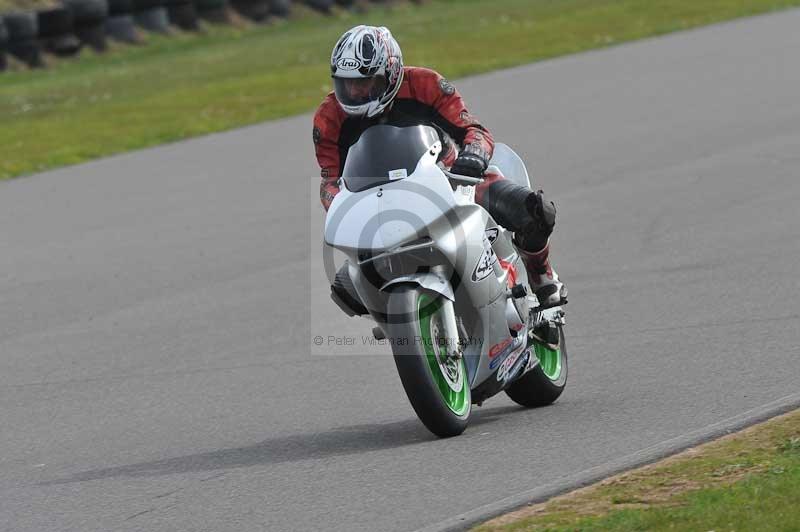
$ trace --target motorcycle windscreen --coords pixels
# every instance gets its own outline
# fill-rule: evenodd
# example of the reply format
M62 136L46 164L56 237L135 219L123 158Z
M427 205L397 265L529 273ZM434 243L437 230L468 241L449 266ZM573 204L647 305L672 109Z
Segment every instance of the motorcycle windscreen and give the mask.
M358 192L402 178L412 174L423 155L439 141L439 136L435 129L429 126L398 127L387 125L376 125L364 131L358 141L350 147L342 173L342 178L346 188L352 192Z

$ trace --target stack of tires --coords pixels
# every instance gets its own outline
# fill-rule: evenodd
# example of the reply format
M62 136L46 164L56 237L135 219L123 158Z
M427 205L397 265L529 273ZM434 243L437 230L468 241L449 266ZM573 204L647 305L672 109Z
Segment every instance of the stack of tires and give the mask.
M133 0L135 22L146 30L157 33L166 34L170 31L168 14L165 4L165 0Z
M137 30L134 23L133 13L134 11L133 0L108 0L109 15L106 21L105 26L106 34L113 39L120 42L130 44L141 44L143 40L142 36Z
M38 35L43 48L47 51L59 57L67 57L75 55L80 51L81 43L74 33L73 14L69 8L61 6L53 8L41 10L37 12Z
M270 13L270 4L269 0L231 0L231 5L236 11L249 19L258 22L264 22L268 17Z
M200 30L200 19L215 23L237 23L241 21L231 9L256 22L263 22L272 17L286 18L290 15L292 0L59 0L63 5L32 12L15 12L0 14L0 71L7 70L11 56L33 68L44 66L43 51L62 57L76 55L84 45L98 52L106 51L108 38L127 44L140 44L144 42L143 33L135 26L138 25L149 31L165 34L172 33L172 26L188 31ZM335 4L348 9L355 6L363 7L368 2L388 2L392 0L302 0L302 3L318 11L329 13ZM418 3L424 0L411 0Z
M63 0L65 6L69 8L73 17L75 34L82 44L86 45L99 52L105 51L107 47L105 24L109 14L109 9L108 0Z
M269 11L271 15L278 17L286 17L289 15L291 7L291 0L269 0Z
M36 68L44 66L42 58L41 49L37 39L38 33L38 27L37 18L34 13L26 12L16 12L3 15L8 37L7 50L12 55L32 68Z
M179 28L185 31L199 31L198 15L194 3L190 0L167 0L166 8L167 7L169 22Z
M209 22L216 23L226 23L230 20L227 12L228 6L227 0L193 0L199 17Z
M304 3L313 9L322 12L326 14L330 13L331 8L334 3L334 0L304 0Z
M8 33L5 24L4 19L0 15L0 71L4 71L7 67L6 54L6 50L8 39Z

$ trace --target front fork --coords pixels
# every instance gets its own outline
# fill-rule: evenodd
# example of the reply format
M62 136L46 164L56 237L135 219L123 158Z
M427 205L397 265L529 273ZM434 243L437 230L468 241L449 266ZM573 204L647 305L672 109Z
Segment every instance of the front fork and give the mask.
M442 323L444 330L446 341L446 352L448 357L456 358L456 360L461 359L463 355L462 340L459 335L459 329L456 318L453 301L442 297L443 302L441 307L442 319Z

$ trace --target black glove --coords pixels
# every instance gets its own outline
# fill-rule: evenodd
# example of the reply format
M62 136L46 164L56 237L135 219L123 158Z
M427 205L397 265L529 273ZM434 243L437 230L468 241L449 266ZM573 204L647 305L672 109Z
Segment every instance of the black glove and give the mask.
M482 177L488 165L487 161L482 157L474 153L466 152L462 152L453 164L450 171L455 174L478 178Z

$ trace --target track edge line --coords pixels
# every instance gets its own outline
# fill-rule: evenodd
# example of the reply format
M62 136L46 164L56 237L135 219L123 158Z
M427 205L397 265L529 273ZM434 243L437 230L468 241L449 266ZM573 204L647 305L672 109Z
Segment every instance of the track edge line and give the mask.
M800 408L800 393L795 393L702 428L648 447L616 460L611 461L565 476L551 483L510 496L417 530L414 532L451 532L465 530L482 522L518 509L529 504L541 503L548 499L595 483L614 475L652 463L695 446L748 427L793 410Z

